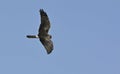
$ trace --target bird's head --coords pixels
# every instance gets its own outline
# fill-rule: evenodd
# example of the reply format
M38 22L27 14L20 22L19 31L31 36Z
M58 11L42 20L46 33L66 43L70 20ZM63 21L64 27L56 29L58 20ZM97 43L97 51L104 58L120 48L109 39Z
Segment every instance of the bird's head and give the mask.
M52 37L50 34L49 36L50 40Z

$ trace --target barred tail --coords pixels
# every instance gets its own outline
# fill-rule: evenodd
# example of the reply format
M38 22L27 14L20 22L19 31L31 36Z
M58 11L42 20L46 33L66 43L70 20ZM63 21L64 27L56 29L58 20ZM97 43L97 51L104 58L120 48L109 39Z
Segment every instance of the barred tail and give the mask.
M38 38L38 36L34 35L28 35L25 37L30 38Z

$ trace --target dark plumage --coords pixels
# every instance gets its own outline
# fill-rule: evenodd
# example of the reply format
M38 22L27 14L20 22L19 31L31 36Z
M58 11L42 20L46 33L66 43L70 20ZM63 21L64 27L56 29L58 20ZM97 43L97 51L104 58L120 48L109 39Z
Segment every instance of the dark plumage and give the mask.
M48 32L50 28L50 22L46 12L42 9L40 9L40 12L39 10L41 17L41 23L38 31L38 35L27 35L27 38L39 38L39 39L45 48L48 54L50 54L52 52L53 48L53 42L51 40L52 36L48 34Z

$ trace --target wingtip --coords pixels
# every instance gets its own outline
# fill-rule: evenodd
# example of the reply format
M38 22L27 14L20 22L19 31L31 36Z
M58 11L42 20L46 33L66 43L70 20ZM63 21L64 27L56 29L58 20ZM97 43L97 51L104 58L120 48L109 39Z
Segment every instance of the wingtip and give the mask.
M51 51L47 51L48 56L52 51L51 49Z
M39 12L43 12L45 10L41 9L40 8Z
M41 15L47 16L47 13L42 9L39 10L39 11Z
M47 52L48 56L52 51L51 50L51 52Z
M40 9L39 12L42 13L47 13L42 9Z

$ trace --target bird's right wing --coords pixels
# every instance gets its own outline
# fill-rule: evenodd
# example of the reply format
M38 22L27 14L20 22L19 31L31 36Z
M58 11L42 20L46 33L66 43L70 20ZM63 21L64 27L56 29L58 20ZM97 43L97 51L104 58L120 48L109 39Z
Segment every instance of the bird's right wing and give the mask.
M50 26L50 22L46 12L45 13L43 9L40 9L41 21L41 23L39 29L39 33L48 33Z

